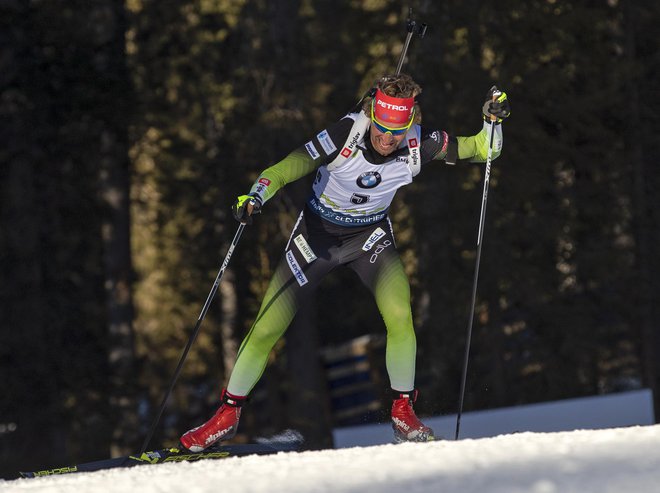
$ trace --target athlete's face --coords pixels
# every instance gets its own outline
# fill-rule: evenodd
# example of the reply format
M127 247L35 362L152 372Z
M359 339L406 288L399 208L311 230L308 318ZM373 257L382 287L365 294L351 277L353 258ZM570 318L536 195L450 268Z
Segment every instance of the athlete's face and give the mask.
M370 138L372 146L377 152L383 156L387 156L397 149L402 140L405 138L405 133L398 135L393 135L389 132L385 133L381 132L372 122L370 128Z

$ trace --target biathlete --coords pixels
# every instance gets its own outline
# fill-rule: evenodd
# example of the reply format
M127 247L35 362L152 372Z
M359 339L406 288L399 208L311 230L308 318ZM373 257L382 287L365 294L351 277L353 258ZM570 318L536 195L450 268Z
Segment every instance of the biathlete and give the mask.
M202 451L217 442L231 438L236 433L243 404L264 371L270 351L289 326L299 306L329 272L342 265L354 270L373 295L384 321L387 333L386 366L393 395L391 417L395 440L422 442L434 440L434 432L417 418L413 408L417 395L415 384L416 340L411 309L409 283L397 250L388 210L398 188L411 183L424 164L439 160L453 165L459 160L486 162L491 115L495 117L492 159L500 155L502 147L501 121L511 113L506 93L491 88L482 109L484 123L480 133L466 137L453 137L443 130L431 129L421 126L421 110L415 98L422 92L420 87L409 75L401 74L380 78L358 112L351 113L317 134L282 160L262 172L247 195L240 195L233 206L234 217L240 222L250 224L253 216L283 186L316 171L311 194L294 227L252 327L241 344L233 371L221 396L221 405L213 417L202 425L185 433L180 440L185 449L195 452Z

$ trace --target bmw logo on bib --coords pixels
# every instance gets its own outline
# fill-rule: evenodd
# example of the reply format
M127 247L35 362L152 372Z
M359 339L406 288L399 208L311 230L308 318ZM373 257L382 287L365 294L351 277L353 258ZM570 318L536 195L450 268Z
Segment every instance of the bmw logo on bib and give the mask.
M382 179L381 175L378 172L373 171L367 172L361 174L358 178L356 182L359 187L364 189L368 189L376 187L377 185L381 183Z

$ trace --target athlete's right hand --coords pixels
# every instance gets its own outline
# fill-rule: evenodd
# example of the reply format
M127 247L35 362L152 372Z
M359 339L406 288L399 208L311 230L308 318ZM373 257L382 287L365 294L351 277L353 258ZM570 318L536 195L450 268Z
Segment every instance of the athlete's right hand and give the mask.
M232 207L232 212L235 219L243 224L252 225L252 215L260 213L261 203L258 197L249 194L247 195L242 195L238 197Z

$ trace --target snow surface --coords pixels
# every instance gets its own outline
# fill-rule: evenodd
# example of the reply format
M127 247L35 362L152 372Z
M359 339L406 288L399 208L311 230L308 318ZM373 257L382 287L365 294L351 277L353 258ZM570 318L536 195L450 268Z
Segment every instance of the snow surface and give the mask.
M486 438L506 434L522 432L556 432L576 430L617 428L641 425L654 425L653 393L649 388L633 391L585 397L464 413L461 420L460 438ZM333 431L335 448L358 446L382 445L391 442L391 425L382 423L338 428ZM457 415L423 417L423 422L432 428L437 436L453 438L455 434Z
M458 492L463 493L585 493L660 492L660 425L609 429L548 433L520 433L489 438L439 441L425 444L393 444L351 448L203 461L194 463L167 464L38 478L0 481L0 492L80 493L87 492L122 493L131 492L150 493L181 492L210 493L252 492L259 493L299 492L346 493Z

